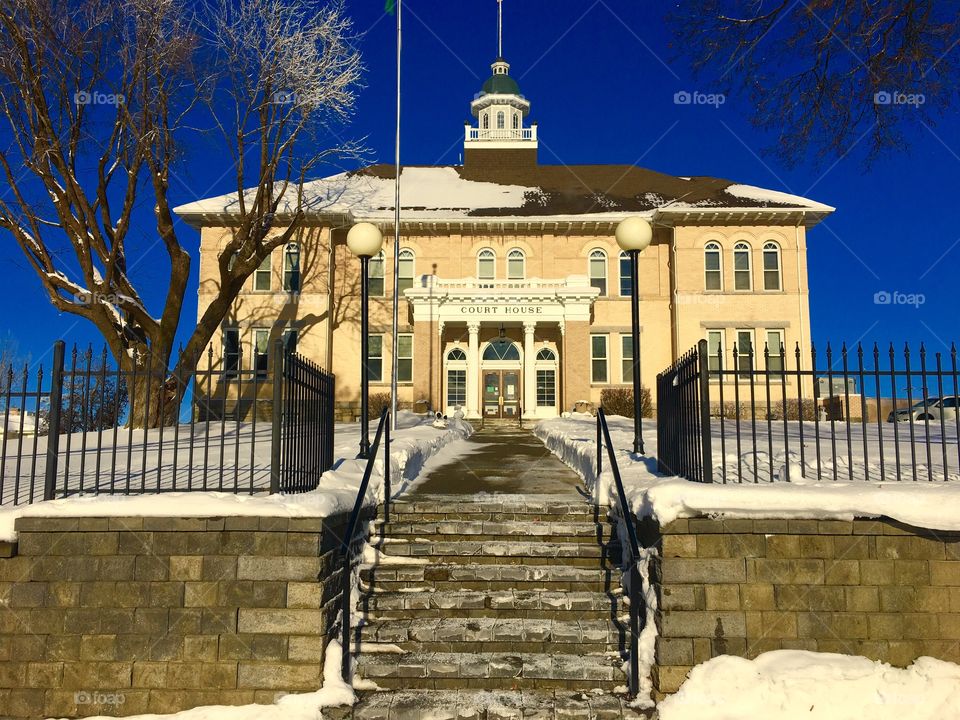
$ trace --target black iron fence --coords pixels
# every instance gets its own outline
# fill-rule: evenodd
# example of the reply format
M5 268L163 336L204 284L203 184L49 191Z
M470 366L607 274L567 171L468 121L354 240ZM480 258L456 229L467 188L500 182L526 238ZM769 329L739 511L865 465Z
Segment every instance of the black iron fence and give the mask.
M237 493L303 492L314 488L333 461L333 410L335 379L312 363L276 344L272 362L259 353L246 364L240 350L216 358L212 349L187 365L196 369L185 380L168 373L164 362L121 369L106 353L74 348L68 355L61 340L54 345L51 364L0 368L0 420L0 505L22 504L79 494L134 494L182 491L217 491Z
M960 376L955 345L946 352L929 353L923 344L915 354L908 346L886 349L842 346L838 353L829 346L822 355L813 347L808 354L765 346L762 353L755 353L752 344L741 344L729 352L702 341L657 378L658 459L660 471L701 482L848 481L960 481Z

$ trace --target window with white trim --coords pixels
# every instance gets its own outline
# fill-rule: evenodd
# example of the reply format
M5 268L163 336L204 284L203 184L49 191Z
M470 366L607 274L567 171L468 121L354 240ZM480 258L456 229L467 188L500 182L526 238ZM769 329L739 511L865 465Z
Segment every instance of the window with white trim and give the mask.
M544 347L536 355L536 395L537 407L556 407L556 355L552 349Z
M462 407L466 405L466 364L467 360L466 353L460 348L453 348L447 355L447 389L446 394L448 407Z
M764 244L762 253L763 263L764 290L771 291L782 291L781 258L780 246L776 243L771 241Z
M222 332L222 346L223 370L225 375L230 376L235 376L240 369L241 357L241 350L239 329L234 327L232 328L224 328Z
M594 249L589 256L589 270L590 286L600 289L600 295L604 297L607 293L607 258L605 252L599 249Z
M272 288L272 256L268 255L263 260L258 268L254 271L253 286L255 291L270 291Z
M734 289L741 291L748 291L752 289L752 268L751 247L746 243L740 242L735 245L733 254L734 264Z
M783 329L766 329L766 351L768 352L767 365L767 369L772 373L783 374L785 363L785 333Z
M719 243L715 242L710 242L705 245L704 255L705 291L723 291L722 253L722 249Z
M385 256L382 250L378 255L370 258L368 262L368 297L383 297L385 294Z
M591 383L604 383L608 382L608 335L591 335Z
M621 375L621 381L624 383L632 383L634 358L633 347L633 339L632 334L621 334L621 358L622 362Z
M736 329L737 370L741 377L749 377L754 367L754 331L751 329Z
M258 376L264 376L268 373L269 344L270 330L266 328L255 328L253 331L253 369Z
M619 282L620 286L619 291L621 297L632 297L632 266L630 256L625 252L621 252L619 256Z
M397 355L397 381L404 383L412 382L413 368L413 334L398 334L397 339L398 350Z
M415 255L413 251L407 248L401 250L399 254L398 271L399 279L398 288L398 292L402 294L404 290L412 288L414 283L415 263Z
M508 279L513 280L522 280L525 276L525 257L523 251L515 248L509 251L507 258L507 263Z
M711 374L715 374L719 373L723 366L723 357L725 342L723 329L707 331L708 365L708 369Z
M371 382L382 382L383 378L383 335L368 335L368 361L367 365L369 380Z
M496 273L495 269L496 263L496 256L493 250L486 248L478 252L477 261L477 278L480 280L494 280Z
M497 129L501 130L505 129L505 114L502 110L497 115Z
M283 348L286 353L293 354L297 352L297 348L299 336L299 332L297 328L288 328L283 330L282 337Z

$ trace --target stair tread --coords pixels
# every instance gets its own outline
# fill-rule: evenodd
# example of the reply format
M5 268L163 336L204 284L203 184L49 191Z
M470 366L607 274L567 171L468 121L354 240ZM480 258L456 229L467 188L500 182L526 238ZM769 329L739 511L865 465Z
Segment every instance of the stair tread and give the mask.
M484 653L411 652L407 653L362 653L358 659L358 668L362 677L370 678L385 677L440 677L505 678L514 677L611 681L624 680L619 654L510 653Z
M397 643L411 641L429 642L518 641L570 643L601 642L618 642L619 632L607 619L581 619L565 620L526 618L482 618L420 618L393 620L387 623L372 623L363 627L361 633L372 642L387 643Z
M413 581L434 580L481 580L526 581L536 580L549 581L565 581L569 582L602 580L607 572L601 568L564 565L521 565L438 563L430 563L425 565L407 566L379 566L372 564L363 564L360 571L368 575L373 571L375 580L408 580Z
M508 557L600 557L607 548L593 542L589 543L554 543L534 541L496 540L434 540L427 538L413 538L411 539L388 539L387 543L379 542L373 544L388 555L429 555L429 551L443 555L466 556L480 554Z

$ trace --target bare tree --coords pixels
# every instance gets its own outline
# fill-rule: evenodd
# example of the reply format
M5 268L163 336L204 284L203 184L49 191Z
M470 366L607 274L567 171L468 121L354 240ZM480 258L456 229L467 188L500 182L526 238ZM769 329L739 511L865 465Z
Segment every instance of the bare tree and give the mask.
M356 144L337 140L331 128L350 117L361 72L360 56L351 44L351 25L340 0L211 0L197 4L181 0L0 0L0 113L12 141L0 150L0 165L12 197L0 199L0 228L12 234L56 309L86 318L98 328L127 378L132 398L131 423L151 425L175 417L177 410L162 402L172 417L143 416L148 392L171 394L171 386L188 381L195 364L248 277L271 251L285 244L304 219L303 181L322 161L359 152ZM170 200L170 180L186 143L200 134L220 139L199 162L226 155L232 158L237 193L230 239L219 260L218 293L201 317L178 359L171 357L192 267L190 254L179 239ZM147 249L148 241L164 247L170 270L164 302L157 315L147 309L130 262ZM154 205L153 233L135 232L131 225L134 209L145 202ZM148 382L146 367L167 371L165 383Z
M906 147L908 135L925 124L932 127L938 117L956 101L958 70L956 47L960 39L960 22L955 4L929 0L901 0L885 2L870 0L811 0L807 2L756 0L708 0L698 3L681 3L671 16L678 52L690 58L697 74L710 80L716 92L745 91L755 104L754 123L777 134L775 153L788 163L795 163L805 150L812 149L818 157L847 155L859 142L864 145L868 162L883 152Z

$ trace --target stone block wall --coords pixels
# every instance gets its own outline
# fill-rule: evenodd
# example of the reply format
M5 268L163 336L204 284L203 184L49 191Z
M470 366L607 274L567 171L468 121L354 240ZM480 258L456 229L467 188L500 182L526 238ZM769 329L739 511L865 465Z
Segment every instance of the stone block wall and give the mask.
M314 691L321 686L323 652L339 607L342 570L341 540L348 517L340 515L324 519L235 517L221 518L22 518L17 521L18 545L2 547L0 562L0 717L23 718L168 713L208 704L272 703L279 693Z
M719 520L703 519L678 520L663 527L649 521L639 523L640 537L646 546L657 546L661 553L651 573L658 593L658 633L653 685L661 695L676 692L692 666L723 654L752 658L768 650L797 649L858 655L904 667L924 655L960 663L960 533L933 532L885 520L828 521L806 520Z

